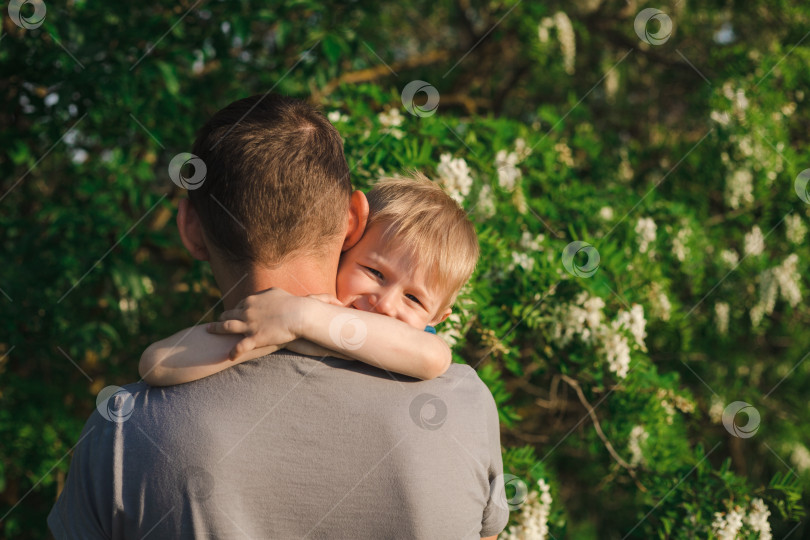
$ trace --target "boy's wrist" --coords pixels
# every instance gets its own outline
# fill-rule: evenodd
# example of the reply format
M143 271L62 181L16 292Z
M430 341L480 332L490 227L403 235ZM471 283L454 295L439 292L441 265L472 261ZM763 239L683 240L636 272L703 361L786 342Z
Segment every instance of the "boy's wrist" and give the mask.
M312 319L312 311L320 301L305 297L295 297L293 307L293 323L290 329L296 338L306 338L308 331L308 326Z

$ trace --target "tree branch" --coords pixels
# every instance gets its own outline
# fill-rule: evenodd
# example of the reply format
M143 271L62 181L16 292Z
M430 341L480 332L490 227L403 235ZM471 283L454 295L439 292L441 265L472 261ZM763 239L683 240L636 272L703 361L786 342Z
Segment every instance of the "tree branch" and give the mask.
M604 433L594 409L590 404L584 394L578 382L572 378L566 375L560 375L563 380L576 391L582 405L586 408L598 435L605 445L608 451L618 464L627 470L630 475L634 480L639 489L646 493L647 490L638 479L634 469L618 454Z

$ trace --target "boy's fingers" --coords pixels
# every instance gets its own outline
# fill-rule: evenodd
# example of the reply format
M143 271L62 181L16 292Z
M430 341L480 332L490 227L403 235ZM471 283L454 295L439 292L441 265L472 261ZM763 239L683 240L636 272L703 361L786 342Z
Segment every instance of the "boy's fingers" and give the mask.
M248 326L245 322L236 320L226 320L228 321L221 322L209 323L206 328L209 333L222 334L240 334L248 332Z
M233 348L228 358L232 360L245 353L255 348L255 342L251 337L246 337L238 342Z
M234 320L240 320L245 321L244 314L244 309L240 308L235 308L237 309L227 310L222 313L219 318L220 321L229 320L233 319Z
M324 293L319 294L312 294L308 296L312 297L325 303L341 306L343 305L337 298L331 295Z

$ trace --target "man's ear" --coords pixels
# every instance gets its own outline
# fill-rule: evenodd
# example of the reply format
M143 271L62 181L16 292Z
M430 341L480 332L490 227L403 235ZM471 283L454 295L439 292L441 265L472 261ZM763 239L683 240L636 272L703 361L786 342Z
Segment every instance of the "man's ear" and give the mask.
M348 216L348 227L342 248L342 251L346 251L355 245L361 238L365 230L368 219L369 211L369 207L367 199L365 195L362 191L356 190L351 194L350 206Z
M451 314L452 310L451 308L447 308L444 312L438 315L434 319L431 323L431 327L442 322Z
M177 225L183 244L194 258L199 260L206 261L210 259L208 248L205 242L202 225L198 215L188 198L180 199L178 210L177 219Z

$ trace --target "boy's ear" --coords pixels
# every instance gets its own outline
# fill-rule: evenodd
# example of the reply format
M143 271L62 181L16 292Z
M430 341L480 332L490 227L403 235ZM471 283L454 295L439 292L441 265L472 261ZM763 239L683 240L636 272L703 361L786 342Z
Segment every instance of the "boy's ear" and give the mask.
M206 261L210 259L209 251L204 238L202 225L194 208L187 197L179 201L177 220L177 225L183 244L194 258L202 261Z
M452 310L451 308L447 308L444 312L436 316L436 318L431 322L431 326L434 326L442 322L451 314Z
M350 206L348 216L348 227L342 248L342 251L346 251L355 245L361 238L365 230L368 219L369 211L369 207L367 199L365 195L362 191L356 190L351 194Z

